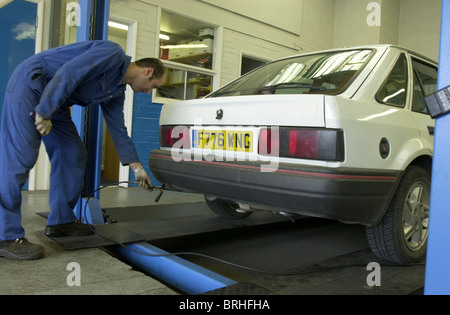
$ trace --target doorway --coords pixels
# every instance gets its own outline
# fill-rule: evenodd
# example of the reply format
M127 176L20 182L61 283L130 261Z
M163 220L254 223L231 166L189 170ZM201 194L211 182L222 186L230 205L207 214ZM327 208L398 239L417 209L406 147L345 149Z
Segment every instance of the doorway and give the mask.
M109 182L111 181L116 182L128 180L128 167L121 166L121 163L115 148L110 133L104 121L103 130L102 153L102 182ZM111 18L108 24L108 40L112 41L120 45L127 55L134 56L135 52L135 38L136 22L134 21L125 21L119 18L110 17ZM128 86L127 89L124 106L125 124L129 130L131 128L131 116L133 100L133 93Z

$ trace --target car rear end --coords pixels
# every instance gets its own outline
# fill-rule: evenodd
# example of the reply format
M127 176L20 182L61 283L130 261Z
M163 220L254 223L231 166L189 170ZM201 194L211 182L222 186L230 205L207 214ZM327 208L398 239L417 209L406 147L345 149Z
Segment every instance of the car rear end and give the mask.
M160 182L178 189L205 194L209 200L220 200L237 204L246 209L254 208L336 219L345 222L372 225L380 220L391 198L400 177L400 170L371 167L369 161L357 168L348 163L347 126L353 124L340 120L349 114L340 112L340 104L347 104L376 66L387 48L381 47L376 49L354 49L310 55L298 60L287 59L273 66L263 67L235 81L204 99L180 102L164 105L161 115L160 139L161 149L152 151L149 162L152 173ZM303 76L301 81L292 79ZM342 107L351 110L352 105Z

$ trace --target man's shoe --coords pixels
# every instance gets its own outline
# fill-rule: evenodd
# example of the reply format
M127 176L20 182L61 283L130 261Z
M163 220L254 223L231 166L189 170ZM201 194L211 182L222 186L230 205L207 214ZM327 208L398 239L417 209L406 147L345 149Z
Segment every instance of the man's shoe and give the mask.
M0 257L5 257L10 259L19 260L30 260L42 258L45 254L44 248L42 246L28 242L28 240L24 238L19 239L6 241L0 241Z
M78 221L73 222L65 224L53 225L46 225L45 235L49 237L75 236L86 236L94 234L93 230L89 225L83 224Z

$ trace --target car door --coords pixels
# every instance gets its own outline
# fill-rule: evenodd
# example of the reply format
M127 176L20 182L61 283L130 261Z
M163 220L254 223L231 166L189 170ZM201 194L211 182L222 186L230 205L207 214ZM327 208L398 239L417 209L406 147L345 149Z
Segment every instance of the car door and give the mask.
M419 128L422 138L427 141L430 148L432 148L434 143L434 131L435 121L430 117L424 104L424 98L429 95L437 91L437 79L438 71L436 66L413 56L411 58L413 71L412 71L413 93L412 97L411 110L415 120Z

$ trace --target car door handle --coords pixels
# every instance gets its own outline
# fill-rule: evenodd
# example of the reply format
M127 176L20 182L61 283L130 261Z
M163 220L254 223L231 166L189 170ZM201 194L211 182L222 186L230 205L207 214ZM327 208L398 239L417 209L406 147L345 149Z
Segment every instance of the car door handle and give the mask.
M429 134L432 135L434 135L434 129L436 129L432 126L427 126Z

